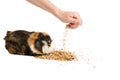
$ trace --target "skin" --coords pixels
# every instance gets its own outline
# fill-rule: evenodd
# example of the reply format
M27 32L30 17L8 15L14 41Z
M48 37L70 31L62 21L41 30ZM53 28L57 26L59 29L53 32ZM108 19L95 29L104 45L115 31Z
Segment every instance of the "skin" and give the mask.
M43 9L44 10L45 10L50 13L57 17L57 18L63 22L67 23L66 28L74 29L75 28L80 27L78 26L82 25L82 20L79 14L80 13L75 12L71 12L62 10L60 9L48 0L26 0L29 2Z

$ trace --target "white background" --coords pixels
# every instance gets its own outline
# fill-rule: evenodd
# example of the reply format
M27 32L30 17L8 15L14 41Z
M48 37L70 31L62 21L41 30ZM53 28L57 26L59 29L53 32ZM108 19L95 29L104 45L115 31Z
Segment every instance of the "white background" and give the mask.
M64 10L71 11L75 11L79 12L83 20L83 25L80 27L76 29L72 30L68 34L68 38L69 44L72 46L69 46L70 49L77 52L82 57L79 57L79 62L68 62L52 61L42 60L31 57L20 56L10 55L7 51L4 46L4 41L3 39L6 34L6 31L10 30L10 31L19 29L31 31L45 31L49 33L56 42L56 44L59 43L63 35L63 32L65 32L65 24L60 21L55 17L47 12L31 4L24 0L0 0L0 54L0 80L33 80L65 80L116 80L120 80L119 74L120 74L120 41L120 5L119 0L51 0L52 2L60 8Z

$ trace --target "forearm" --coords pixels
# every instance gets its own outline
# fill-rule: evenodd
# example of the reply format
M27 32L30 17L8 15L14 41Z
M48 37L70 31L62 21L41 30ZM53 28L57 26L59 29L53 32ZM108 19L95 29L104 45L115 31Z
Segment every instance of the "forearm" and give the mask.
M47 11L51 13L57 17L57 16L61 10L58 8L48 0L26 0L29 2Z

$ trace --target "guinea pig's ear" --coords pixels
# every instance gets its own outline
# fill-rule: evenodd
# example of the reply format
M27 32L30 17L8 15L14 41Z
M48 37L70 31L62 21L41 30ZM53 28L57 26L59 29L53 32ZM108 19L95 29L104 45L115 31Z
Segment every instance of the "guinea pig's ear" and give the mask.
M41 51L42 53L42 43L38 38L35 42L35 48Z
M35 46L38 47L40 46L40 43L38 39L35 41Z

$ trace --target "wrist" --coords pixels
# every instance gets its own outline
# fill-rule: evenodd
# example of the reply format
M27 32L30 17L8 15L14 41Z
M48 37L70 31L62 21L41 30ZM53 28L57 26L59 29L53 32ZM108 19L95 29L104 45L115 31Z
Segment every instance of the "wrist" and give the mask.
M62 10L58 9L54 9L52 13L52 14L58 18L60 18L60 15L64 12Z

